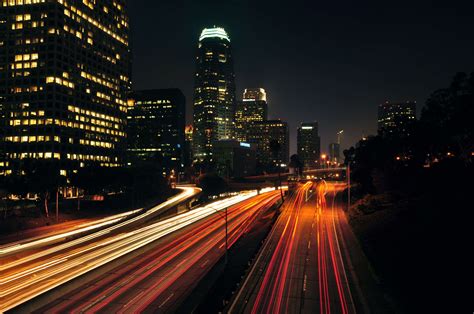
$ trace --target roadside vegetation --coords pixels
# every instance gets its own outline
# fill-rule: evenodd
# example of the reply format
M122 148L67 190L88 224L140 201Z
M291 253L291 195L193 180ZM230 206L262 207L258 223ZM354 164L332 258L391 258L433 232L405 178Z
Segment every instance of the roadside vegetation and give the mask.
M470 196L472 189L474 140L472 122L474 118L474 74L458 73L449 87L434 92L427 101L420 118L414 125L410 136L403 138L378 136L366 138L345 152L346 164L351 163L353 186L352 185L353 204L348 213L349 220L365 251L372 263L384 289L388 292L397 311L405 313L452 312L467 300L457 288L465 275L463 266L466 262L465 256L470 245L465 227L472 206Z

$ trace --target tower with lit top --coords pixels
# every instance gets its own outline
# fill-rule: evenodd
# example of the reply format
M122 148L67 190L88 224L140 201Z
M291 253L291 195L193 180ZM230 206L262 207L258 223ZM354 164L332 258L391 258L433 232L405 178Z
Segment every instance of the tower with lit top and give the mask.
M233 139L234 135L235 93L235 79L230 39L226 31L222 27L204 28L199 38L196 59L196 65L194 99L193 108L194 108L193 123L194 127L193 140L193 158L198 161L212 161L213 147L215 141Z

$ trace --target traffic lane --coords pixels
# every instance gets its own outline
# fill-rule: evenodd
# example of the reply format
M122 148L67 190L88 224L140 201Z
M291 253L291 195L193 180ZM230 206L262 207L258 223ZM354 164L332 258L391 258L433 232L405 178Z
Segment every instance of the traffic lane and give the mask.
M229 311L242 312L256 312L261 310L268 306L273 306L273 300L282 294L282 289L284 286L279 285L282 280L281 274L285 272L285 266L281 263L287 263L288 257L284 249L291 245L291 236L287 236L291 233L291 228L294 227L296 217L298 213L298 203L303 200L305 187L301 186L288 200L269 237L264 245L263 249L244 284Z
M221 200L199 208L170 218L138 230L131 231L126 234L122 234L121 237L117 243L107 243L87 249L93 251L85 257L78 259L75 255L71 260L67 259L53 260L43 267L30 271L40 271L41 275L28 273L26 277L24 274L14 274L13 279L3 278L1 280L7 280L11 286L7 291L1 291L0 299L3 310L11 308L43 293L57 287L62 284L114 260L148 244L155 241L160 238L206 217L226 207L239 203L256 195L256 192L249 191L241 193L233 197ZM12 280L21 280L22 284L18 284Z
M157 277L153 288L156 292L145 302L136 297L129 299L120 298L120 300L115 302L119 304L107 306L104 310L108 312L115 311L119 308L127 311L143 311L147 309L169 311L169 307L172 307L179 303L180 298L191 290L191 285L195 286L200 278L206 274L209 269L213 266L224 253L225 235L218 227L215 233L209 235L203 240L204 244L195 249L186 251L184 255L171 263L177 265L172 274L170 276L167 271L158 270L158 273L164 273L165 275ZM242 219L246 219L247 213L239 213L239 217L235 217L235 221L229 222L230 238L230 244L236 240L239 235L232 236L232 232L238 229L242 224ZM273 202L277 201L278 195L275 196ZM220 229L224 227L221 222ZM120 307L122 303L126 306ZM255 202L252 206L256 206Z
M291 211L287 210L288 204L293 202L296 196L296 192L287 199L282 207L282 211L272 229L266 239L263 247L259 254L241 288L239 289L238 294L230 307L229 312L250 312L251 310L250 304L253 304L259 292L259 288L265 274L265 269L272 257L274 251L279 241L279 236L283 233L284 225L281 221L286 222L291 214Z
M90 297L91 295L83 292L79 292L79 294L73 293L69 296L74 300L70 300L67 302L76 302L79 298L79 303L70 303L71 307L67 308L62 307L62 308L58 307L55 305L52 306L51 310L57 311L59 308L61 311L65 310L72 309L80 303L80 299ZM114 274L119 279L123 276L122 272L117 270L112 272L109 276L104 276L104 278L106 277L111 281L106 285L114 284L113 280L111 280L110 276L111 278ZM99 279L97 284L93 285L96 287L89 287L89 289L85 289L93 293L97 290L98 293L101 289L101 285L99 284L101 280ZM185 237L190 235L186 233L186 232L182 231L180 237ZM223 219L220 217L215 217L218 221ZM157 253L159 254L155 254L154 258L160 255L162 253ZM137 267L140 268L144 266L142 265ZM171 244L176 245L176 242ZM265 198L268 196L261 196ZM67 300L68 296L66 296ZM203 224L204 222L200 223ZM207 227L209 226L204 226Z
M21 243L4 246L0 254L0 273L10 268L14 268L16 272L21 272L24 268L29 269L41 264L53 254L59 254L63 251L71 251L78 247L92 243L119 233L128 231L136 227L138 223L143 221L154 215L157 211L172 207L188 199L194 195L200 192L200 189L188 187L180 187L183 191L164 202L141 214L127 219L128 216L136 215L141 210L136 210L108 217L78 229L60 233L38 239L32 239ZM55 242L63 242L61 245ZM27 265L20 265L23 263Z

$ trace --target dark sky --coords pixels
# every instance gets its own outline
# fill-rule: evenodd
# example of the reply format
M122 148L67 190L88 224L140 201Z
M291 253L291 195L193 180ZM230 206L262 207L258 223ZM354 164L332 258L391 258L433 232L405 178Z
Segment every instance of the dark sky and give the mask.
M345 129L344 147L352 145L363 136L376 133L377 105L386 100L397 101L416 100L420 109L432 91L447 86L456 71L474 71L474 6L471 1L369 1L200 1L130 0L133 60L133 83L135 89L177 87L182 89L187 99L187 118L191 122L195 49L201 29L215 25L224 27L230 35L234 58L238 99L245 87L263 87L267 90L270 118L280 118L289 122L292 153L296 150L296 128L301 121L319 121L322 140L322 151L327 151L327 145L335 139L337 130Z

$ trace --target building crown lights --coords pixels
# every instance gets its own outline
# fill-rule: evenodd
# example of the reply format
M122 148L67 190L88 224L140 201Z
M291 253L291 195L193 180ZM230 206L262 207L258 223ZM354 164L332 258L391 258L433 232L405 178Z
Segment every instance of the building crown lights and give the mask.
M199 41L202 41L203 39L210 38L217 38L224 39L230 42L229 36L228 35L224 28L218 27L216 27L212 28L204 28L200 36Z

